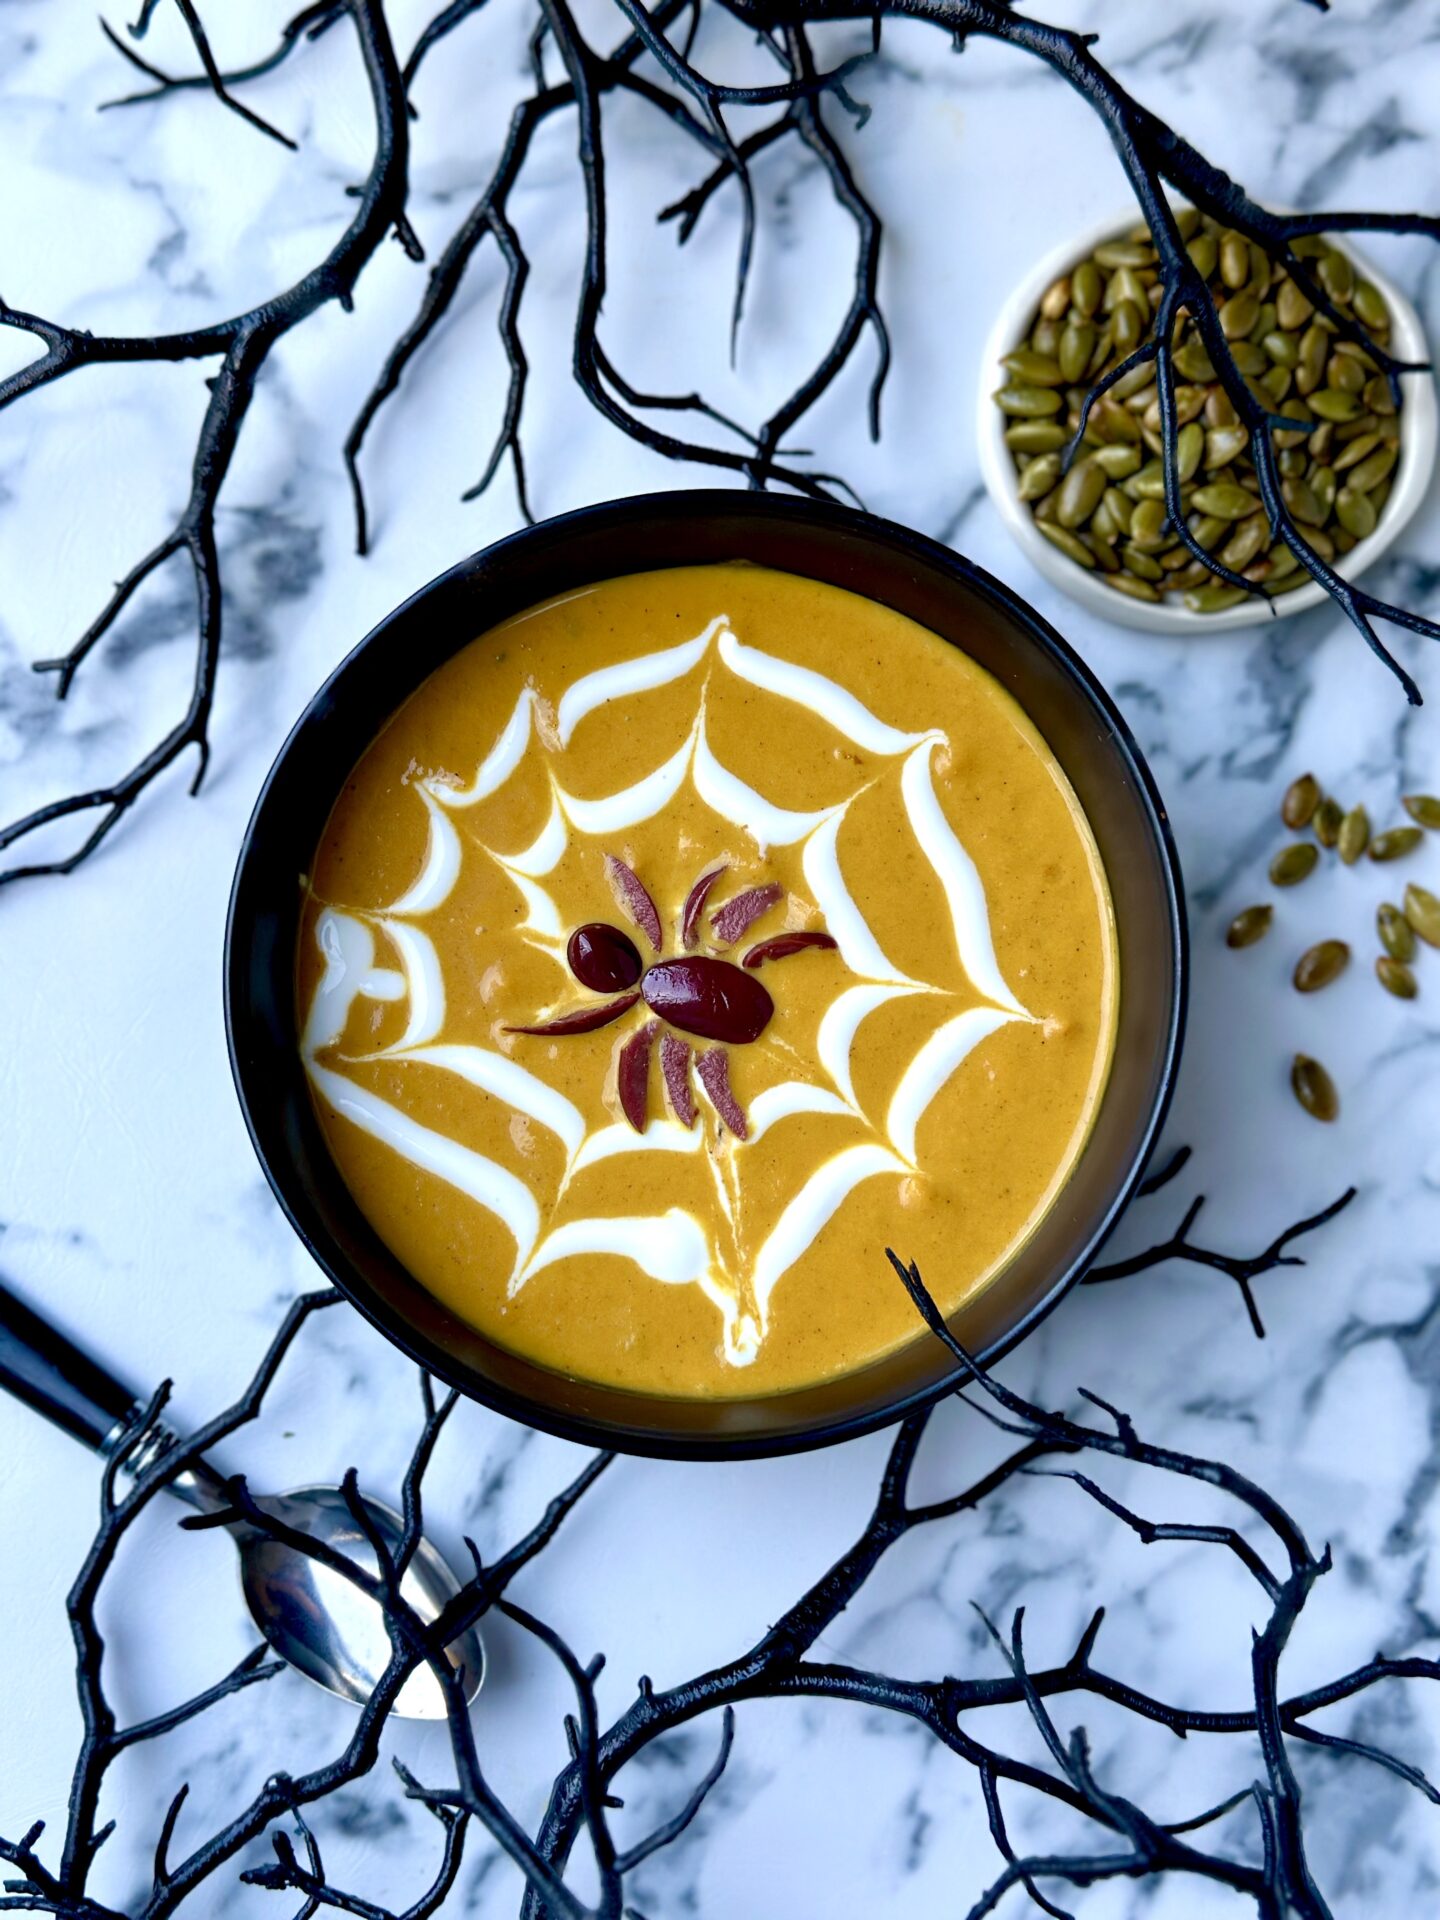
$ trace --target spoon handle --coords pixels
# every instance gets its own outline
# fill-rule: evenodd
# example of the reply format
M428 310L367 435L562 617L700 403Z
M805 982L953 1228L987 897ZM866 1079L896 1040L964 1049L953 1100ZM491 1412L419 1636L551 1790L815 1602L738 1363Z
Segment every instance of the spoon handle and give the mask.
M136 1396L66 1336L0 1284L0 1386L85 1445L99 1451L134 1405Z

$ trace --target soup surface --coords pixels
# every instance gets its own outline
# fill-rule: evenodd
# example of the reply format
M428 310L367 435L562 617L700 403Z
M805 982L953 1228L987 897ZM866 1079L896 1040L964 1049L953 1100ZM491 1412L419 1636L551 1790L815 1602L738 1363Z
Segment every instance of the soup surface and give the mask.
M326 1137L349 1187L385 1241L424 1285L489 1337L555 1370L628 1388L695 1397L784 1391L860 1365L916 1336L915 1313L884 1256L887 1245L916 1263L947 1312L994 1279L1047 1210L1081 1147L1108 1073L1119 984L1110 896L1089 828L1053 755L1010 695L960 651L896 613L827 585L738 563L632 575L536 608L479 637L431 676L396 714L354 770L329 819L310 879L297 966L305 1061Z

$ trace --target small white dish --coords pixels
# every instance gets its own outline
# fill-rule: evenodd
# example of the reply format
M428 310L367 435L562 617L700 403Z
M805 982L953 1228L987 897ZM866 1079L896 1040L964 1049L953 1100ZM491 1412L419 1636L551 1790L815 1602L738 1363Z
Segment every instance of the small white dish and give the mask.
M1050 283L1104 242L1121 236L1138 223L1135 209L1106 219L1049 252L1015 288L999 312L985 347L979 397L979 446L983 480L1010 531L1031 562L1048 580L1109 623L1163 634L1215 633L1294 615L1325 603L1330 596L1315 582L1272 600L1258 597L1212 614L1196 613L1179 604L1157 604L1131 599L1109 588L1054 548L1039 532L1029 507L1020 500L1013 456L1003 437L1007 419L991 396L1004 377L1001 359L1018 345ZM1392 489L1376 529L1339 560L1337 570L1352 582L1388 549L1415 514L1428 487L1437 455L1437 405L1434 379L1429 372L1404 374L1401 450ZM1400 359L1426 360L1429 348L1417 310L1393 282L1346 239L1327 236L1353 259L1357 268L1382 294L1391 310L1393 348Z

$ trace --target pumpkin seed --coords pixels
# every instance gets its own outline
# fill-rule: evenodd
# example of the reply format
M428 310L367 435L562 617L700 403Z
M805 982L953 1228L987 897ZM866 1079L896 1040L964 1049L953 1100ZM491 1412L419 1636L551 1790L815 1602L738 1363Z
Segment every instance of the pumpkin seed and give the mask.
M1162 596L1154 586L1132 572L1120 571L1106 576L1105 584L1131 598L1161 604Z
M1311 823L1317 838L1322 846L1332 850L1337 846L1340 830L1344 817L1344 811L1336 800L1326 795L1317 807Z
M1313 411L1319 418L1346 423L1362 411L1360 400L1356 394L1325 386L1312 392L1309 397L1309 403Z
M1377 929L1381 943L1390 959L1400 962L1409 962L1414 956L1416 949L1416 932L1399 908L1387 901L1377 909Z
M1190 381L1209 381L1215 378L1215 369L1207 351L1201 342L1197 339L1188 342L1173 353L1173 361L1176 371Z
M1270 864L1269 875L1272 884L1283 887L1299 884L1313 872L1319 857L1317 847L1311 842L1296 842L1288 845L1275 855Z
M1069 558L1088 570L1094 570L1096 565L1095 555L1084 544L1077 535L1067 528L1046 522L1037 522L1038 529L1046 539Z
M1140 453L1132 446L1121 444L1100 447L1092 457L1094 462L1107 477L1117 480L1126 478L1138 471L1142 463Z
M1421 843L1424 837L1422 829L1417 826L1405 826L1390 829L1376 836L1369 846L1371 860L1386 862L1403 857L1414 851Z
M1279 366L1293 370L1298 364L1299 356L1298 343L1294 334L1276 329L1266 333L1259 343L1272 361Z
M1348 256L1335 249L1330 249L1319 260L1318 277L1325 290L1332 300L1341 304L1348 304L1355 290L1355 277L1353 265Z
M1404 916L1417 935L1429 945L1440 948L1440 897L1421 886L1413 883L1407 885L1403 899Z
M1383 444L1349 470L1347 484L1353 490L1363 493L1370 493L1383 480L1389 476L1397 461L1398 453L1394 446Z
M1239 524L1218 554L1221 564L1236 572L1243 571L1256 557L1268 541L1268 529L1263 516L1254 515Z
M1268 358L1261 349L1243 340L1232 343L1230 348L1231 358L1238 370L1245 375L1257 377L1265 373L1269 366Z
M1393 417L1397 411L1397 403L1387 378L1377 373L1368 380L1363 390L1363 396L1366 406L1375 413Z
M1064 377L1056 360L1050 356L1028 348L1020 348L1002 358L1002 365L1021 382L1028 385L1057 386L1064 384Z
M1259 315L1260 303L1254 294L1247 291L1235 294L1219 306L1218 315L1221 328L1227 339L1233 342L1245 338L1251 332Z
M1095 348L1096 329L1084 321L1066 325L1060 337L1058 348L1058 366L1064 381L1068 383L1079 381L1085 373Z
M1227 288L1237 290L1245 286L1250 274L1250 256L1248 243L1241 235L1228 231L1221 236L1219 244L1219 262L1222 281Z
M1141 311L1133 302L1126 300L1118 302L1112 317L1114 349L1121 356L1128 356L1139 343L1144 327Z
M1281 328L1292 330L1301 328L1314 312L1312 303L1295 282L1287 277L1282 282L1278 290L1276 302L1278 323Z
M1092 258L1098 267L1110 270L1121 268L1141 268L1153 266L1156 258L1153 246L1148 244L1148 229L1146 243L1126 241L1105 243L1095 248Z
M1153 583L1164 579L1164 570L1152 557L1132 542L1120 549L1120 556L1130 575L1142 582Z
M1413 972L1409 966L1388 955L1381 955L1375 960L1375 971L1380 983L1385 990L1397 998L1411 1000L1417 997L1418 985Z
M1358 362L1337 352L1332 354L1326 368L1326 382L1330 388L1346 391L1358 395L1362 393L1366 383L1366 371Z
M1294 969L1293 983L1298 992L1309 993L1319 991L1335 981L1345 970L1350 960L1350 949L1347 943L1337 939L1328 939L1314 945L1301 955Z
M1026 467L1021 475L1017 489L1019 498L1028 503L1040 499L1060 481L1062 460L1060 453L1056 452L1035 457Z
M1337 845L1341 860L1348 865L1353 865L1365 851L1370 839L1370 827L1367 813L1363 806L1357 805L1346 812L1340 826Z
M1193 502L1202 513L1228 521L1240 520L1259 510L1261 505L1257 497L1239 484L1229 481L1222 481L1197 489Z
M1241 949L1255 944L1267 933L1273 921L1274 907L1267 903L1246 908L1236 915L1227 928L1225 939L1227 946L1233 949Z
M1046 452L1059 450L1066 445L1071 434L1065 426L1053 420L1037 419L1014 420L1007 428L1004 435L1007 445L1016 452Z
M1404 796L1403 805L1414 821L1423 828L1440 831L1440 797L1426 794L1416 794Z
M1003 411L1011 416L1037 418L1055 414L1061 409L1063 403L1060 395L1050 388L1018 385L999 389L994 396Z
M1310 485L1299 479L1287 478L1282 483L1282 496L1293 517L1308 527L1321 527L1326 519L1326 510Z
M1362 280L1355 285L1352 302L1356 316L1367 330L1373 334L1379 332L1388 333L1390 325L1389 313L1383 298L1372 284Z
M1311 821L1322 798L1319 783L1311 773L1305 773L1291 782L1282 799L1281 816L1285 825L1293 831L1303 830Z
M1315 1119L1329 1123L1339 1116L1339 1097L1331 1077L1322 1065L1309 1056L1297 1053L1294 1058L1291 1071L1291 1084L1296 1098L1303 1109Z
M1182 484L1193 478L1199 467L1205 446L1205 433L1198 421L1193 420L1181 428L1176 438L1175 453L1177 473Z
M1341 527L1358 541L1374 532L1378 518L1375 507L1368 494L1347 485L1338 490L1334 503L1335 515Z
M1207 232L1198 233L1188 242L1187 252L1193 265L1202 278L1208 281L1214 273L1218 258L1218 244L1214 235Z
M1145 550L1156 550L1162 544L1167 517L1163 500L1141 498L1132 517L1130 535L1132 543Z
M1344 472L1365 459L1372 452L1382 444L1381 435L1372 432L1364 434L1348 442L1337 455L1333 463L1337 472Z
M1057 521L1063 528L1075 529L1089 519L1103 496L1106 488L1106 475L1088 459L1077 462L1061 482L1057 513Z
M1304 331L1299 344L1296 383L1300 395L1309 395L1320 383L1328 352L1328 336L1317 320Z
M1212 473L1236 458L1249 444L1249 429L1239 425L1213 427L1205 438L1205 463Z
M1105 508L1118 533L1128 534L1132 523L1134 509L1133 504L1125 494L1115 487L1109 487L1102 500L1102 507Z
M1219 583L1211 585L1197 585L1184 593L1184 604L1191 611L1201 613L1217 612L1240 603L1250 596L1242 589Z
M1040 312L1043 317L1057 320L1063 317L1071 302L1071 285L1069 276L1062 276L1051 284L1042 296L1040 303Z

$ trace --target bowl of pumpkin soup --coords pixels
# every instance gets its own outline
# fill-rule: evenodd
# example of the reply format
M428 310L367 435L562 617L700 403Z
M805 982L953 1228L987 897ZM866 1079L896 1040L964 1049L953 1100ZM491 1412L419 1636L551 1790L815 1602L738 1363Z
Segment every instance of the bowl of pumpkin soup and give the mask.
M279 1202L321 1266L376 1325L430 1371L502 1412L583 1441L678 1457L763 1455L822 1443L877 1426L953 1385L954 1363L919 1323L886 1253L914 1263L967 1349L992 1358L1034 1325L1081 1273L1129 1197L1162 1122L1184 1025L1185 933L1177 863L1159 796L1123 721L1085 667L1036 613L975 566L915 533L836 506L752 494L700 492L619 501L539 525L465 561L408 601L360 643L307 707L270 773L246 835L232 896L224 982L232 1065L251 1137Z

